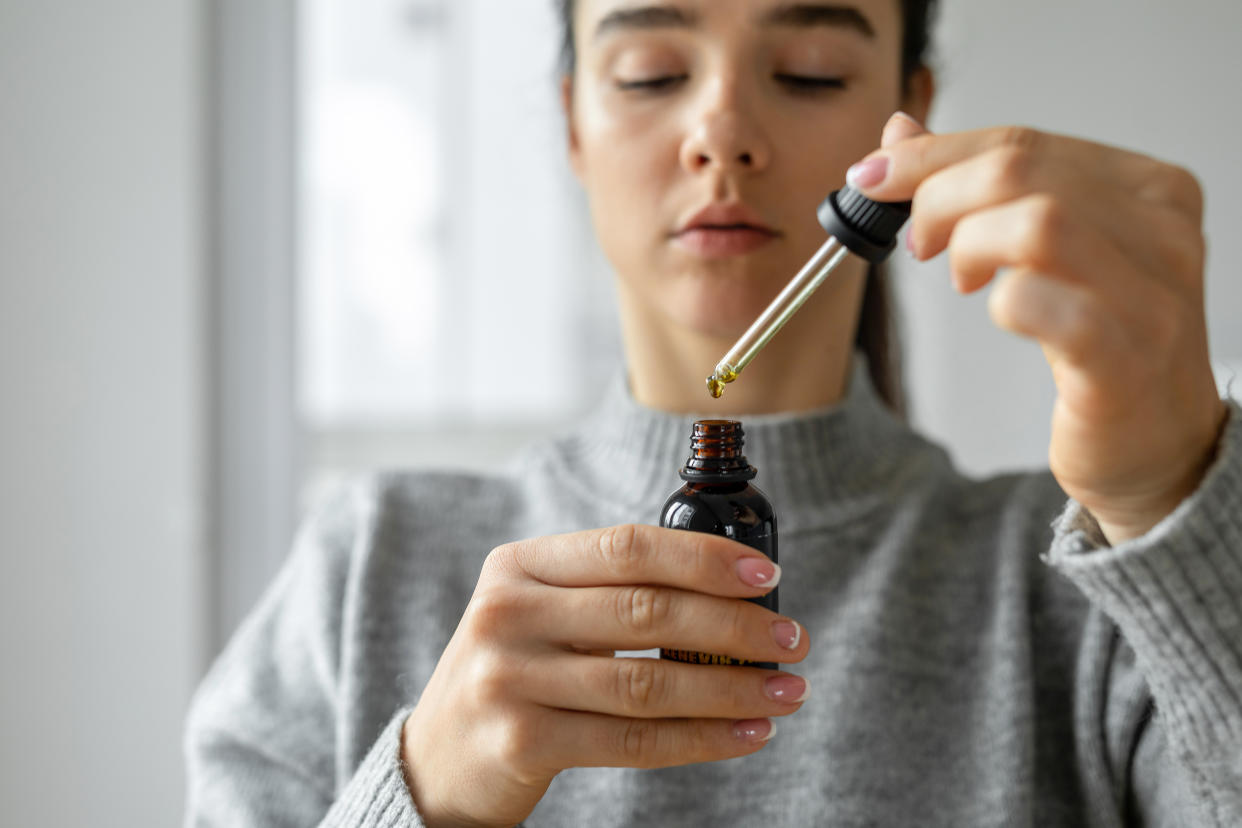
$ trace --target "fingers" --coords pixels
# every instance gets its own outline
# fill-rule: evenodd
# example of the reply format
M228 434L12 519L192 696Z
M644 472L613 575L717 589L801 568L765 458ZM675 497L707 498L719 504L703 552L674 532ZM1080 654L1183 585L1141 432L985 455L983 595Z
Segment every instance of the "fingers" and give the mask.
M1201 224L1203 205L1202 189L1193 175L1184 169L1158 161L1151 157L1083 140L1046 134L1030 128L1009 126L942 135L916 132L906 121L909 117L899 112L886 127L884 145L851 168L846 179L869 197L881 201L911 201L922 184L936 173L992 151L1003 151L1015 157L1034 159L1039 163L1064 163L1115 183L1136 199L1182 214L1194 225ZM888 143L890 136L899 137L895 142Z
M489 565L551 585L565 587L585 587L631 584L656 584L729 597L754 597L768 592L779 583L780 569L762 554L742 544L715 535L641 525L626 525L524 541L498 547L489 558Z
M640 585L557 590L555 596L538 591L530 594L532 599L541 603L537 617L532 613L527 632L537 638L567 647L595 650L637 650L660 647L725 655L752 661L789 663L801 660L809 650L809 638L797 622L750 602L661 587Z
M749 601L705 595L691 591L645 585L611 587L563 588L540 585L516 586L507 584L498 587L477 589L463 617L462 632L481 642L499 642L502 646L552 648L583 653L647 649L657 647L725 655L748 661L790 663L802 660L809 650L809 638L801 624Z
M736 721L709 718L669 719L621 718L595 713L557 711L548 715L539 735L542 744L531 746L544 754L543 759L553 767L626 767L652 769L740 757L760 750L774 734L775 728L768 718Z
M917 259L931 258L948 247L959 222L973 213L1039 195L1057 198L1083 229L1091 229L1107 238L1129 261L1134 271L1170 282L1200 270L1203 257L1202 235L1183 217L1131 198L1118 203L1097 196L1108 189L1111 183L1069 161L1051 162L1045 158L1004 147L988 151L931 175L916 191L913 211L916 218L909 230L909 247ZM1163 227L1166 232L1151 232L1149 227Z
M1063 165L1050 164L1038 156L1028 155L1009 146L988 150L953 166L936 171L920 184L913 202L918 221L909 229L911 251L920 259L936 255L945 249L958 222L971 213L1011 202L1038 192L1058 192L1073 188L1074 182L1082 178L1083 172Z
M925 133L885 147L871 154L847 173L847 179L871 198L882 201L901 201L913 199L917 189L928 178L938 172L997 148L1008 147L1020 152L1036 152L1043 137L1039 132L1016 128L1001 128L940 135ZM868 175L860 175L865 168Z
M1167 364L1180 351L1176 339L1183 334L1187 316L1176 297L1159 286L1138 287L1111 300L1084 285L1019 268L1003 274L988 299L990 316L999 327L1040 342L1053 369L1062 401L1077 411L1093 411L1097 417L1114 417L1132 414L1134 395L1169 368Z
M708 718L741 719L788 715L798 710L810 693L807 680L793 674L750 667L687 664L652 658L586 658L566 653L543 662L537 674L526 673L523 691L536 703L552 708L600 713L629 718Z
M1081 221L1074 209L1047 195L1038 194L972 213L955 224L950 243L950 265L956 287L963 292L973 292L988 283L999 267L1025 267L1069 281L1097 285L1119 281L1129 268L1119 250Z
M998 326L1017 334L1037 339L1053 352L1052 356L1064 355L1075 361L1117 351L1124 342L1111 314L1102 313L1091 292L1078 285L1027 270L1016 270L1005 274L989 297L989 313Z
M1015 269L988 299L992 317L1001 328L1036 339L1057 354L1082 367L1116 365L1121 357L1142 353L1159 340L1158 317L1180 303L1175 293L1156 281L1137 275L1129 261L1111 241L1091 228L1050 197L1037 194L962 218L955 228L950 245L950 261L955 285L964 292L974 291L992 280L999 268Z

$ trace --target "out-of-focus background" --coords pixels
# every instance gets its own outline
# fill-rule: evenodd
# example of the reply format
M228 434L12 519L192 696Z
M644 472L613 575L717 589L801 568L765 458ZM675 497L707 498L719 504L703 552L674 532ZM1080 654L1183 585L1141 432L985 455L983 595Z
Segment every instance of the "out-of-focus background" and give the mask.
M135 0L0 0L0 704L0 824L159 826L178 822L183 802L181 723L193 686L282 560L299 513L333 477L376 465L490 465L527 439L554 429L591 404L595 378L618 367L611 287L564 159L553 73L557 39L550 0ZM1213 0L946 0L938 37L940 95L932 127L948 131L1011 121L1121 144L1189 166L1207 190L1208 304L1213 350L1223 378L1242 365L1242 227L1239 93L1242 4ZM957 297L943 261L916 266L897 261L915 421L975 472L1043 464L1053 390L1037 348L992 329L982 296Z

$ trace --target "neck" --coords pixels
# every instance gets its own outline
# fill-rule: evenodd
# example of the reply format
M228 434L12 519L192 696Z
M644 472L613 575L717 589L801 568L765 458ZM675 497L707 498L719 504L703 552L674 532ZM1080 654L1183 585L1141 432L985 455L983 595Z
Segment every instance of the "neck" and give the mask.
M839 403L848 383L865 275L861 272L837 273L812 297L716 401L709 396L704 380L735 341L688 329L646 307L622 285L619 291L622 327L631 393L637 402L650 408L676 413L708 412L721 416L807 411Z

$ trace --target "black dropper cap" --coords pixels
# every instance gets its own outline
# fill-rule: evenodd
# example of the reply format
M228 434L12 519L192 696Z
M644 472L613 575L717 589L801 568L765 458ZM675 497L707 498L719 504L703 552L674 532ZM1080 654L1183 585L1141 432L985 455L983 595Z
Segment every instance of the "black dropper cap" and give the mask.
M883 261L894 250L897 235L910 216L911 202L875 202L851 187L847 186L830 194L818 208L817 217L824 229L857 255L873 263Z

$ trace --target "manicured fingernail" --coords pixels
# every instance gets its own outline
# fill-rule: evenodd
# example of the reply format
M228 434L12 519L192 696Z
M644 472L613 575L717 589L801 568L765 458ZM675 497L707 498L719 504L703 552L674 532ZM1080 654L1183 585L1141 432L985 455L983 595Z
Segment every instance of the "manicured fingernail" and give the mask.
M915 247L912 231L907 230L905 240L905 245L908 255L912 258L917 260L918 256Z
M735 722L733 726L733 731L735 738L747 742L762 742L771 739L775 731L773 723L767 719L754 719Z
M778 585L781 577L781 570L778 565L764 558L748 557L737 561L737 574L741 581L749 586L774 588Z
M850 167L846 176L847 183L856 189L863 189L873 187L884 181L888 174L889 160L887 156L877 155L866 159Z
M766 696L775 701L787 703L796 703L804 701L809 695L809 683L804 678L788 675L770 677L765 681L764 690Z
M926 132L925 127L907 113L898 111L889 118L882 132L880 147L885 148Z
M924 125L910 114L902 110L896 110L890 118L891 119L902 119L908 122L908 123L921 130L925 129Z
M772 623L772 635L777 644L787 649L796 649L800 642L801 634L801 628L796 622L788 621L780 621Z

